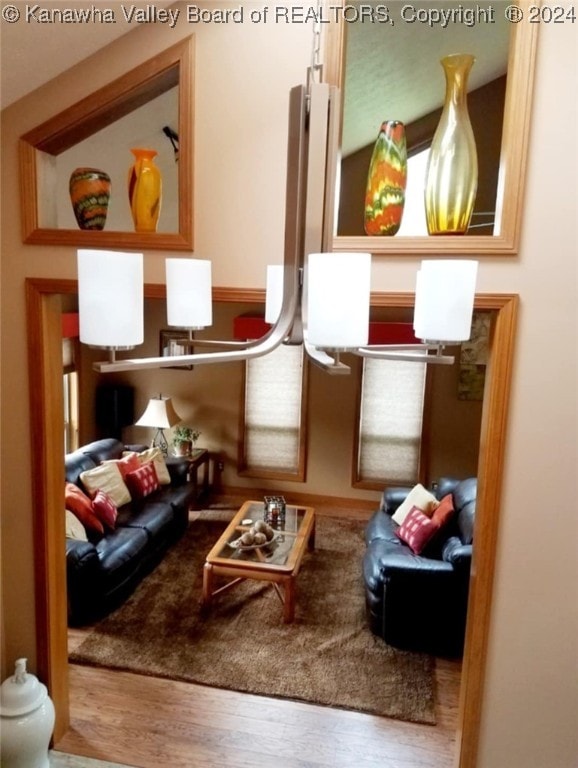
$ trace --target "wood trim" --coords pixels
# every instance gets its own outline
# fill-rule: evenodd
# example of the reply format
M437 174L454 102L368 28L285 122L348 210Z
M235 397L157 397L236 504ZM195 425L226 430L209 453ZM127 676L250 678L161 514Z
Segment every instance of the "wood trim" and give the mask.
M526 161L539 24L516 24L512 25L504 110L504 117L496 209L496 221L500 221L500 229L497 235L476 235L464 237L444 235L432 237L400 237L334 236L332 251L370 251L373 255L402 256L456 255L470 254L482 257L497 257L514 256L518 253L523 199L525 187ZM347 25L336 9L345 5L344 0L337 0L332 5L331 19L326 28L324 81L343 89L346 47L345 32ZM526 17L532 0L521 0L518 4Z
M23 135L19 142L21 211L22 215L22 241L28 244L89 247L173 250L191 250L193 246L193 177L194 37L191 36L162 52ZM37 157L40 152L57 155L176 85L179 84L179 172L178 176L179 232L142 234L134 232L90 231L41 227L39 222Z
M31 453L30 460L33 506L37 664L38 675L46 683L58 714L53 736L56 741L64 735L69 725L67 622L65 545L63 520L64 510L64 463L56 457L62 457L62 426L64 422L62 399L62 368L61 303L59 294L40 293L32 284L27 283L26 290L27 315Z
M54 384L61 376L59 294L75 293L76 281L32 278L26 280L30 406L30 419L32 438L32 489L35 514L34 551L36 574L36 614L38 671L47 684L56 708L55 740L64 734L68 725L68 676L66 628L65 574L63 570L63 532L58 522L62 507L63 466L61 461L62 429L61 399ZM497 310L491 341L483 410L478 477L479 481L473 562L458 722L456 765L460 768L475 768L476 764L482 708L495 561L495 548L498 530L518 302L517 295L485 294L476 297L475 309ZM378 306L412 306L413 294L374 295L371 302ZM315 496L292 493L292 501L314 504ZM375 503L355 500L355 507L366 509ZM331 499L337 507L347 506L350 500ZM249 490L241 487L238 492L246 494Z
M488 634L490 625L497 538L499 529L503 470L505 451L518 304L518 296L486 296L481 309L498 309L491 338L482 416L474 540L464 660L460 693L460 715L457 740L460 747L458 768L476 768L487 655Z

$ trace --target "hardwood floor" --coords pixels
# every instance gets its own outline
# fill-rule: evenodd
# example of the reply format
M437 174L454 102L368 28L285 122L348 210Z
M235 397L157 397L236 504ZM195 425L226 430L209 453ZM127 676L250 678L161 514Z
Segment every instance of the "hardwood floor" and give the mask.
M51 754L51 765L73 766L77 763L58 762L59 756L74 755L140 768L305 768L352 768L450 768L454 763L461 662L438 659L436 663L436 726L424 726L356 712L279 699L274 699L133 674L70 664L70 729ZM68 643L72 647L82 639L83 631L70 630Z
M54 748L60 752L85 756L142 768L237 768L313 768L319 766L375 768L449 768L453 764L459 675L459 663L443 661L439 663L436 678L439 697L437 726L422 726L354 712L233 692L121 672L71 665L71 729Z

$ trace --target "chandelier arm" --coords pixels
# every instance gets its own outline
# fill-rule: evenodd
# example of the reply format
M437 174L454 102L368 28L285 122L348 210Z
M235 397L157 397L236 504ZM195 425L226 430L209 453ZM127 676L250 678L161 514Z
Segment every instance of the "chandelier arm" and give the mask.
M304 347L307 354L313 363L327 373L333 375L349 375L351 371L350 367L339 360L339 353L335 353L335 356L331 356L324 350L315 347L311 345L304 338Z
M367 347L348 350L352 353L365 358L412 362L416 362L426 364L435 364L452 365L456 359L453 356L443 355L441 351L443 347L436 345L394 345L390 346L386 345L381 347ZM429 354L428 350L435 349L436 354ZM416 352L411 352L412 347Z
M299 303L300 284L299 273L303 259L303 236L307 173L308 135L306 126L307 108L305 87L301 85L293 87L290 92L285 226L283 299L280 313L276 322L264 336L255 341L241 342L243 348L205 353L117 360L95 363L93 367L97 371L103 373L141 370L166 367L243 361L268 354L284 342L291 332Z

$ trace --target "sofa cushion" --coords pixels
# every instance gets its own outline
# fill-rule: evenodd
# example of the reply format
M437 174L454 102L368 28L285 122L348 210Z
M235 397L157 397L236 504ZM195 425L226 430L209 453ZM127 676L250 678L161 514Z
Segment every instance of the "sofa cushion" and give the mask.
M67 481L80 487L81 483L80 478L81 473L95 468L98 465L93 461L91 457L79 450L66 455L65 460L65 477Z
M124 448L123 443L115 438L105 438L90 443L80 448L80 451L91 458L96 466L106 460L121 458Z
M80 476L81 482L90 494L94 495L99 489L108 494L117 507L119 507L130 502L131 498L129 491L122 477L118 466L114 463L104 463L93 469L83 472Z
M153 462L149 461L142 465L137 469L128 473L125 478L132 498L137 499L145 497L157 490L159 486L158 480Z
M115 531L110 533L95 546L101 566L100 571L103 583L102 589L104 593L124 582L132 576L139 568L142 561L146 556L149 548L149 537L145 529L118 527Z
M367 545L372 541L378 539L389 541L397 546L403 545L395 533L399 526L392 519L389 515L380 510L373 514L368 523L365 530L365 541Z
M147 531L149 536L153 538L160 534L164 535L165 529L169 529L172 527L175 513L171 505L166 503L149 501L143 504L141 509L135 513L130 507L125 507L119 510L119 516L117 522L117 527L135 528L139 528Z
M118 514L118 509L108 494L101 490L98 490L93 499L93 511L102 523L106 530L114 530Z
M414 506L418 507L426 516L431 517L435 508L439 504L435 496L424 488L422 484L416 484L411 490L403 502L392 516L393 520L401 526L406 517Z
M415 554L421 554L431 540L435 535L439 529L439 525L423 513L418 507L414 506L405 518L397 533L400 539L406 543Z
M92 540L104 536L104 528L102 523L94 512L91 499L72 483L65 483L65 507L73 513L82 524Z

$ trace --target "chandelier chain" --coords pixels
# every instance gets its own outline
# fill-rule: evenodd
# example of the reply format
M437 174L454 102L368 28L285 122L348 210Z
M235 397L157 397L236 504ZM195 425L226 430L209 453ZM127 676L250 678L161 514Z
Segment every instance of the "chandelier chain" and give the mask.
M311 56L311 62L307 73L308 91L313 82L321 82L321 72L322 68L321 59L321 28L322 4L323 0L317 0L315 19L313 25Z

